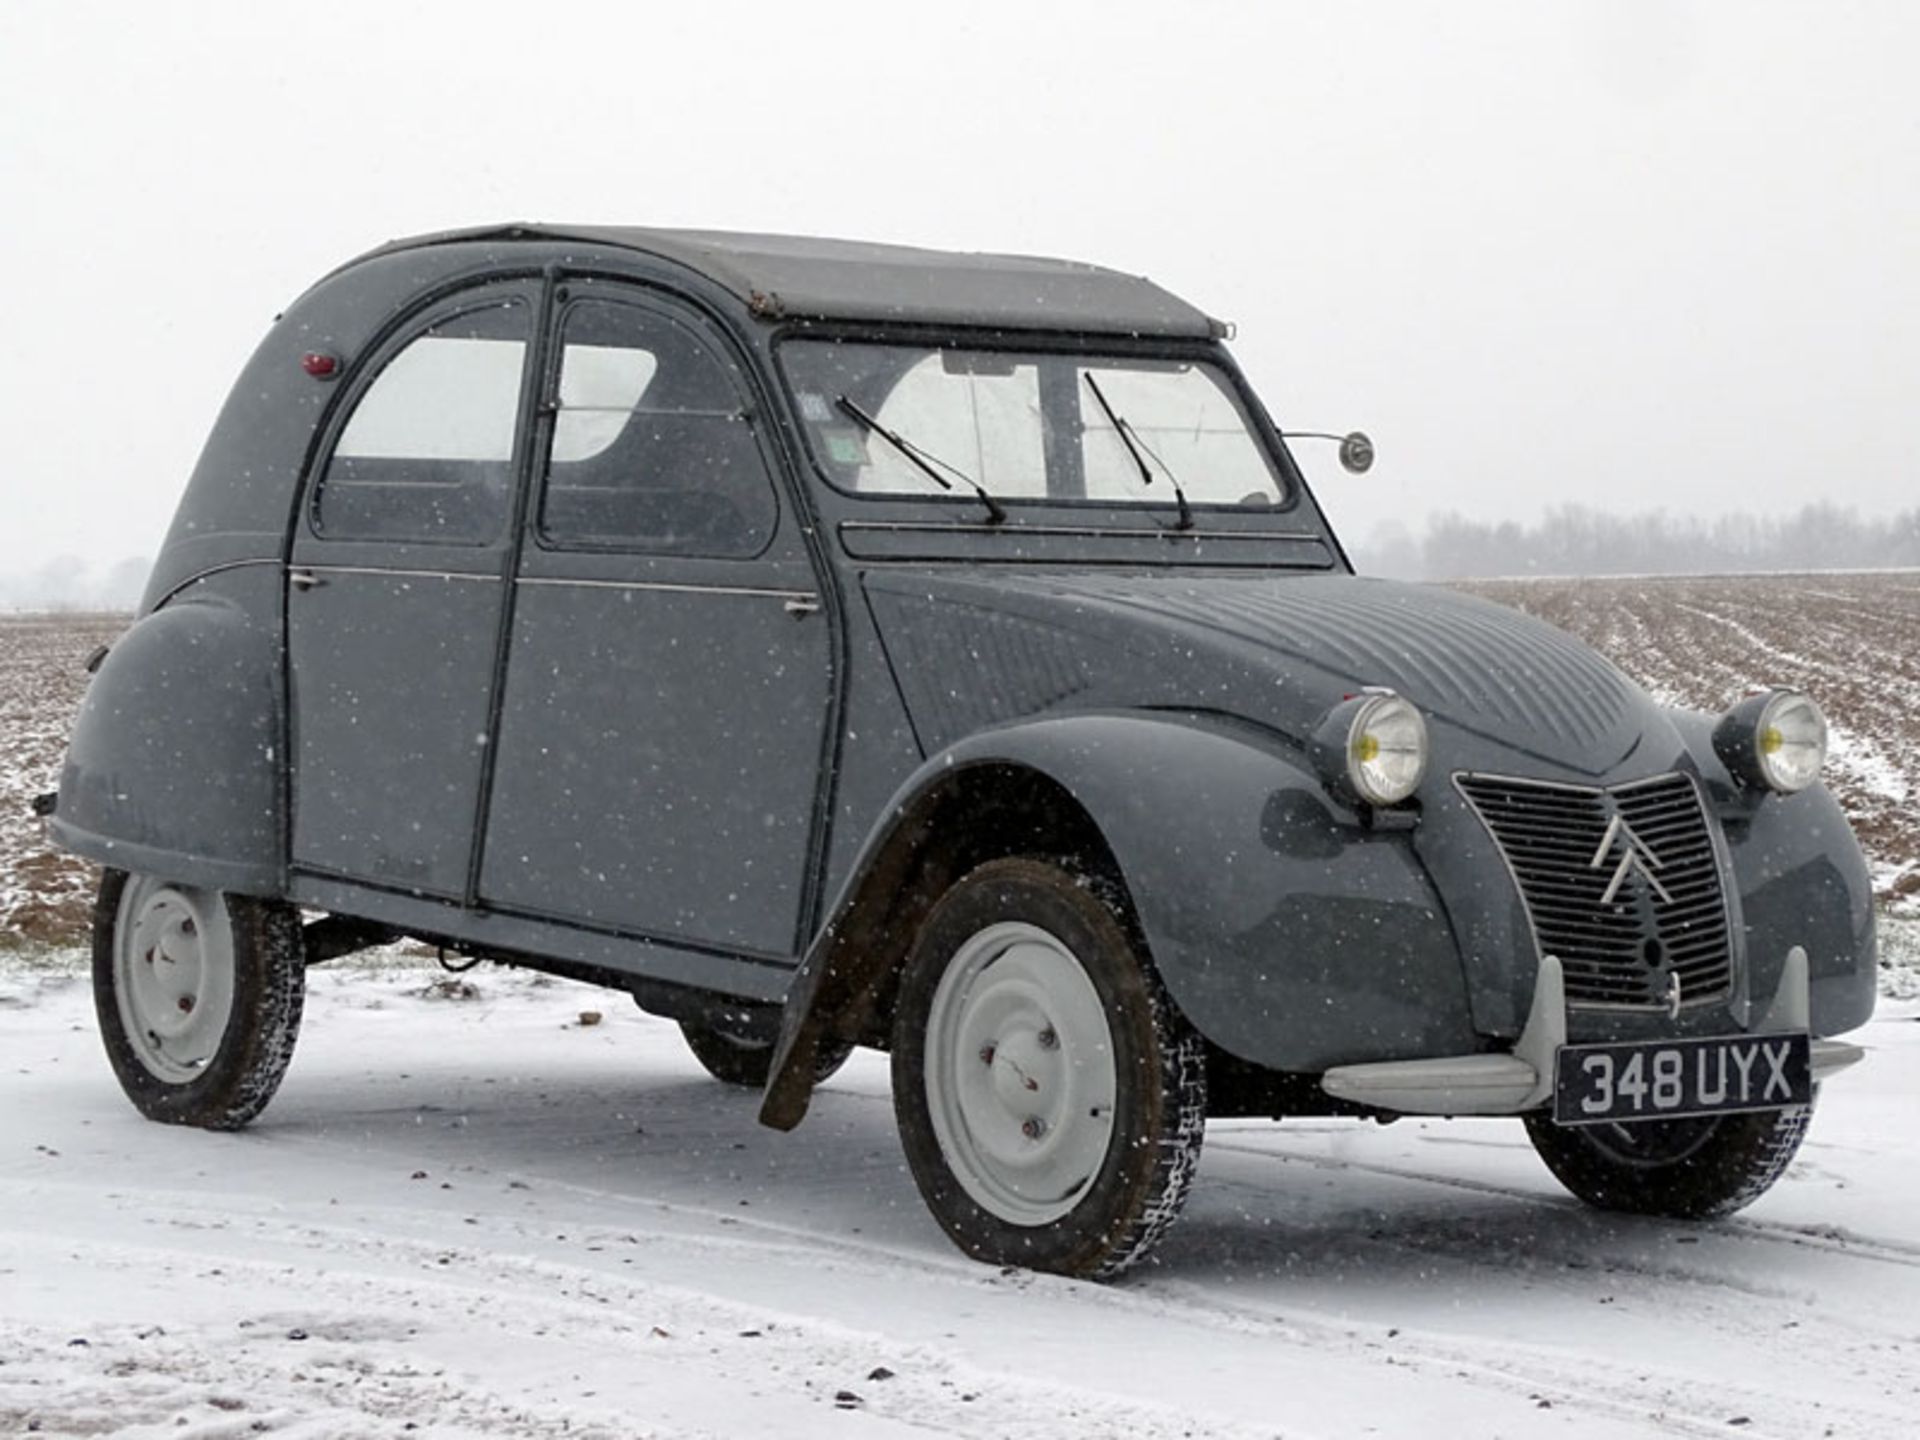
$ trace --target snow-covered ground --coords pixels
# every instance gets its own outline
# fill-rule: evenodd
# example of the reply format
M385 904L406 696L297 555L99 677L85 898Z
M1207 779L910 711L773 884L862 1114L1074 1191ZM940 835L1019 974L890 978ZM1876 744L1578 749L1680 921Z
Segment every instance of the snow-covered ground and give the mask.
M250 1132L219 1136L147 1124L121 1099L97 1045L86 983L69 963L0 969L0 1434L185 1437L640 1436L1326 1437L1913 1436L1920 1405L1920 1002L1890 1000L1867 1033L1871 1060L1830 1086L1798 1164L1743 1218L1704 1227L1600 1216L1561 1194L1511 1123L1215 1122L1190 1208L1152 1265L1109 1288L981 1267L953 1252L921 1207L894 1140L884 1059L862 1053L823 1091L807 1124L784 1137L754 1124L755 1097L706 1080L669 1026L602 992L482 968L472 999L430 998L431 969L316 970L303 1042L281 1095Z

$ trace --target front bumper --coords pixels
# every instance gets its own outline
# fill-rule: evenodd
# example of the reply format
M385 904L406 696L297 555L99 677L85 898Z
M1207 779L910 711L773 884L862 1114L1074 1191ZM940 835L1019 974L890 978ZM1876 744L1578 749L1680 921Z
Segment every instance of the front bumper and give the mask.
M1561 961L1550 955L1541 960L1529 1018L1510 1053L1465 1055L1334 1067L1322 1076L1322 1087L1334 1098L1393 1113L1453 1116L1517 1115L1537 1108L1552 1100L1556 1053L1567 1040L1566 1006ZM1747 1033L1805 1032L1810 1028L1810 990L1808 956L1797 944L1788 952L1771 1006ZM1812 1076L1816 1084L1865 1058L1863 1048L1844 1041L1815 1038L1811 1043Z

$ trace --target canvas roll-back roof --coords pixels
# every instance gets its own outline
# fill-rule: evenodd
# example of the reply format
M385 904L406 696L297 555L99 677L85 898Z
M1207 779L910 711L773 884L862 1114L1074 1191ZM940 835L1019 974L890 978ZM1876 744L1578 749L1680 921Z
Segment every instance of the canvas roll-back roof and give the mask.
M1089 264L1059 259L952 251L816 237L625 227L526 224L445 232L398 240L366 256L462 242L574 242L642 252L690 268L732 293L764 320L801 319L898 322L1203 338L1221 336L1226 328L1177 296L1144 278Z

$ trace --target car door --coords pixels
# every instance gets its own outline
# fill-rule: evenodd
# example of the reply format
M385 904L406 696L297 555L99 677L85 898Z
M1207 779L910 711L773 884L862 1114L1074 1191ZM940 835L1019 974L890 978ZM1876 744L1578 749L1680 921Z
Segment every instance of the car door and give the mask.
M328 439L289 554L288 625L293 864L302 870L430 896L467 899L509 566L539 292L532 283L472 289L436 307L375 357Z
M784 961L795 955L807 886L832 684L833 653L817 575L789 501L775 482L768 436L750 404L751 389L727 345L696 313L634 287L575 282L557 305L538 487L519 568L479 892L486 905Z

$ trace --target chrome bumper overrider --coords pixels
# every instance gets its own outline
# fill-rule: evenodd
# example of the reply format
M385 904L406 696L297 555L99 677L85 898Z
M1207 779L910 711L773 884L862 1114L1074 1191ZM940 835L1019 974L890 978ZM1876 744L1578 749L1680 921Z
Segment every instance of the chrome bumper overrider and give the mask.
M1512 1052L1340 1066L1326 1072L1321 1082L1328 1095L1378 1109L1413 1114L1460 1116L1520 1114L1543 1105L1552 1098L1556 1051L1567 1041L1566 1010L1562 966L1555 956L1542 959L1529 1018ZM1806 1031L1810 1025L1809 961L1803 947L1795 946L1788 953L1771 1006L1749 1034ZM1848 1042L1815 1038L1811 1043L1812 1077L1816 1084L1864 1058L1864 1049Z

